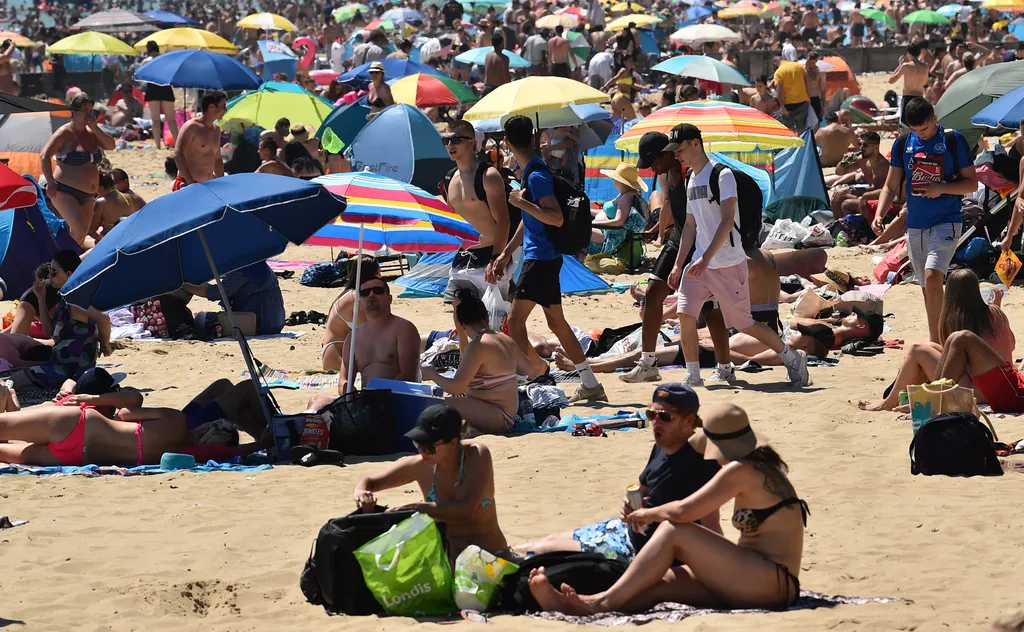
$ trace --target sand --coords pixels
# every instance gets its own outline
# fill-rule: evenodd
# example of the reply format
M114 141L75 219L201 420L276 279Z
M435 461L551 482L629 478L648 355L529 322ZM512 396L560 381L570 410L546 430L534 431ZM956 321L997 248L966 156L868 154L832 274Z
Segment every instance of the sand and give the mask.
M343 469L279 467L255 474L213 473L101 479L0 477L0 514L31 523L0 534L0 628L41 630L392 630L416 624L408 619L327 617L320 608L307 605L298 587L299 574L320 525L352 510L351 489L358 478L381 467L375 463L354 463ZM672 630L984 630L990 621L1020 608L1024 516L1014 511L1024 490L1024 477L958 479L913 477L909 471L910 426L891 413L861 413L848 400L876 396L895 373L903 352L888 351L874 358L843 357L837 367L810 369L815 386L800 393L788 389L782 368L743 377L736 386L711 386L698 392L704 404L732 400L747 408L756 429L767 434L791 467L791 480L811 508L800 578L806 589L847 595L901 597L914 603L854 606L789 613L701 617L671 626ZM636 481L654 440L648 430L595 438L548 435L483 439L493 452L499 520L510 541L521 542L612 516L625 486ZM230 344L135 342L103 361L128 374L126 383L144 391L148 406L181 406L216 378L239 379L244 366L238 349ZM580 327L625 325L640 319L626 296L610 295L565 300L568 321ZM279 368L297 369L317 366L322 328L308 325L291 329L310 332L300 339L253 342L255 356ZM894 287L884 298L893 337L911 342L927 337L920 293L915 287ZM143 176L162 171L163 151L112 151L112 162L129 170L139 192L148 199L167 189L167 180ZM652 385L626 385L610 374L602 378L612 404L598 408L576 407L574 413L639 409L648 403ZM395 313L413 319L421 331L447 327L451 317L439 300L395 300ZM302 287L293 279L281 282L287 310L326 310L337 291ZM871 255L833 248L829 262L858 275L871 272ZM565 629L564 625L529 619L496 616L487 630ZM1024 438L1024 420L998 417L993 421L1003 440ZM275 394L286 411L300 411L310 392L277 390ZM290 259L327 259L327 248L295 247L284 253ZM418 492L409 487L379 494L389 504L414 501ZM1022 322L1024 311L1018 288L1004 302L1012 321ZM539 310L531 323L539 331L547 331ZM885 77L869 77L867 83L881 87ZM664 374L666 381L683 377L677 371ZM671 629L657 622L649 630ZM737 533L725 523L727 537Z

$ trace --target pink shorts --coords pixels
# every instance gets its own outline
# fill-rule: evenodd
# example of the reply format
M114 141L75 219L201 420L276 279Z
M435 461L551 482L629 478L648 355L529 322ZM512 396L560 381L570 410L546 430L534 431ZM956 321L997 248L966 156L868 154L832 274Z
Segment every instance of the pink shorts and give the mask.
M712 296L718 301L726 326L741 330L753 325L754 321L751 314L748 284L748 268L745 260L741 263L730 267L714 269L708 268L697 278L687 277L688 265L684 270L679 289L679 295L676 312L696 318L699 314L704 303Z

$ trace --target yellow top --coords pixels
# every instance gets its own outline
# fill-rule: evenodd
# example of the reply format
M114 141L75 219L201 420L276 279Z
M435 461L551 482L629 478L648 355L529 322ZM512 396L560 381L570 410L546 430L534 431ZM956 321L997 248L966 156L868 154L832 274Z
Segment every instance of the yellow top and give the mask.
M774 78L776 85L781 87L785 105L802 103L810 100L806 85L806 71L802 63L796 62L783 62L775 73Z

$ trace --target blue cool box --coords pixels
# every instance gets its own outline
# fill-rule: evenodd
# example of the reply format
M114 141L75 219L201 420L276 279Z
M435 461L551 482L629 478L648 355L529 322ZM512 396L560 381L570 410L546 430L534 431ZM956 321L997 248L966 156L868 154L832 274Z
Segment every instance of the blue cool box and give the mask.
M432 385L377 378L371 378L364 388L388 390L392 392L392 404L396 420L396 434L394 446L394 452L416 452L415 448L410 440L404 437L405 433L412 429L422 411L432 405L443 403L442 392L440 388Z

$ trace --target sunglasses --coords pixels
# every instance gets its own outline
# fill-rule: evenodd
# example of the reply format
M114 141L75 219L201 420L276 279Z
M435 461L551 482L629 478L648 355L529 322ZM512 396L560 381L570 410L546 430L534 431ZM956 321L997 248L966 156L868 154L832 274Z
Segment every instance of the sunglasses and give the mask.
M359 293L361 297L368 297L372 294L377 295L383 295L387 292L386 288L379 286L375 286L370 288L360 289Z
M452 136L445 136L441 138L442 142L445 146L457 144L466 140L473 140L467 137L459 135Z
M414 442L414 445L419 452L425 454L432 455L436 453L438 445L437 444L425 445L421 445Z
M59 268L55 268L51 267L49 271L49 272L48 276L52 277L57 275L59 273L64 273L64 271L63 270Z
M647 409L645 413L648 420L653 422L656 419L663 423L667 423L672 420L672 416L668 411L660 410Z

